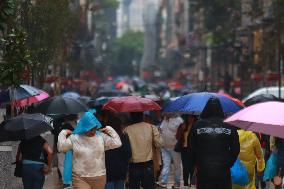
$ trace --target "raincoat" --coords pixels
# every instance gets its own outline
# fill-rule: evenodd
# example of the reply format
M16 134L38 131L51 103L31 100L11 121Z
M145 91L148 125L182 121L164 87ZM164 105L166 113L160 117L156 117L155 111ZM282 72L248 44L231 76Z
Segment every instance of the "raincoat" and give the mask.
M73 151L72 159L70 158L66 164L72 164L72 172L81 177L94 177L106 175L105 160L105 150L117 148L121 146L121 142L118 135L111 127L107 126L107 134L97 131L95 137L89 137L84 134L94 128L100 128L101 124L91 112L86 112L82 117L73 132L73 134L66 138L66 130L61 131L58 137L58 150L61 152Z
M239 158L246 167L248 172L250 181L248 185L245 186L233 185L233 189L256 189L255 182L255 168L257 164L257 172L261 172L264 170L265 166L264 156L263 155L260 143L257 137L253 132L241 130L238 130L240 145L240 151Z

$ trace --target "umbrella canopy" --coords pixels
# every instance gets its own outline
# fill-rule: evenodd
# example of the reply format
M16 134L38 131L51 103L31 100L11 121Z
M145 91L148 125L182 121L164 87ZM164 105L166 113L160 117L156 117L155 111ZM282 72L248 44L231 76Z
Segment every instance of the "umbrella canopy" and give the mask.
M52 130L53 128L51 125L52 119L42 114L36 113L38 114L23 114L14 118L8 120L3 122L1 125L0 130L0 140L4 140L2 139L4 138L9 141L28 139L30 139L43 133ZM6 136L2 137L3 134L6 134Z
M79 94L76 92L67 92L61 95L64 97L75 98L76 99L80 98L80 94Z
M6 103L17 100L24 99L29 97L38 95L42 92L41 90L36 88L29 85L21 85L15 88L10 87L9 89L1 92L0 95L0 103Z
M226 96L214 93L202 92L198 93L194 93L186 95L183 96L171 102L164 108L163 112L166 113L180 113L198 115L202 112L205 106L210 98L215 98L219 99L220 102L222 107L225 114L229 114L234 113L240 110L242 107L235 102L230 98Z
M23 99L15 101L14 103L16 107L21 107L33 104L34 103L39 102L49 97L49 94L44 91L41 91L41 93L39 95L33 96Z
M124 97L114 98L107 102L103 107L103 109L111 111L116 113L123 112L141 112L153 110L161 110L161 108L157 103L150 99L140 97L136 96L128 96Z
M233 101L240 106L243 107L245 106L243 102L242 102L238 99L233 97L230 95L226 93L217 93L219 94L227 97Z
M271 94L261 94L256 96L255 96L249 99L244 102L245 106L251 106L251 105L263 102L272 101L279 101L279 99L273 95Z
M225 122L240 128L243 129L261 133L278 137L284 138L284 118L283 114L284 110L284 103L280 102L266 102L262 103L259 103L248 107L238 112L225 120Z
M40 103L37 107L37 111L46 114L75 114L88 111L88 108L82 103L80 101L73 98L64 97L60 96L55 96L57 97L52 97L45 100Z
M92 108L95 107L102 106L110 100L114 98L115 97L101 97L97 98L93 100L91 100L87 103L88 107Z

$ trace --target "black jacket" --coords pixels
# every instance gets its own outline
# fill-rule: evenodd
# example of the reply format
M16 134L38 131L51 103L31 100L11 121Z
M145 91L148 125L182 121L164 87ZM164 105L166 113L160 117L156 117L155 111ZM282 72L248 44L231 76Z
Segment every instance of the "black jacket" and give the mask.
M194 163L198 171L197 175L199 179L203 180L220 179L230 179L230 168L234 163L238 156L240 149L239 138L237 133L237 129L223 122L224 112L223 114L222 108L219 101L217 103L215 99L209 101L201 115L201 119L194 123L191 134L190 133L189 144L194 159Z
M128 167L131 156L131 151L130 142L128 136L124 134L120 136L120 137L122 144L123 145L119 148L106 151L105 158L106 163L107 181L108 182L119 180L125 180L128 171Z

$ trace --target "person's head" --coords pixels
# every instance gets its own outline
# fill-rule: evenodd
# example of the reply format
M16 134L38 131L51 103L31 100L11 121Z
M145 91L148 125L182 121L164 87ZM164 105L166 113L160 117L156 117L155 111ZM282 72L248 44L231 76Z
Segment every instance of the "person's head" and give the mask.
M95 136L96 134L97 128L95 127L85 133L86 136L91 137Z
M111 126L120 136L122 133L122 121L116 116L111 115L108 120L107 125Z
M132 123L133 124L141 122L143 122L143 113L141 112L131 112L130 115Z
M73 132L75 134L83 135L84 134L91 137L95 135L96 134L96 130L102 127L101 123L100 123L94 115L93 112L86 112L81 118L78 123Z
M66 115L64 118L64 121L67 122L75 122L79 119L79 115L77 114L68 114L70 115Z
M202 112L200 116L203 119L209 118L213 117L223 119L225 118L225 113L224 115L223 109L219 100L220 99L214 98L210 98L205 106L205 107Z
M195 123L193 122L197 121L197 116L195 115L184 114L180 116L183 118L181 119L183 119L186 126L190 126L188 125Z

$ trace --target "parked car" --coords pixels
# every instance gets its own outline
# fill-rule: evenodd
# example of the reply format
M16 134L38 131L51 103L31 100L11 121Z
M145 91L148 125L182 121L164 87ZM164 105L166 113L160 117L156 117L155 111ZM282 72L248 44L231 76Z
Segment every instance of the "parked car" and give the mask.
M279 98L279 88L278 86L274 86L272 87L266 87L260 88L251 93L246 97L243 99L241 100L244 102L249 99L255 96L262 94L269 94L273 95L278 98ZM281 99L284 99L284 86L282 86L281 89Z

